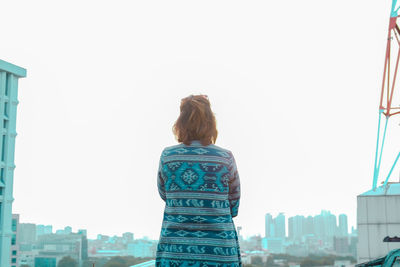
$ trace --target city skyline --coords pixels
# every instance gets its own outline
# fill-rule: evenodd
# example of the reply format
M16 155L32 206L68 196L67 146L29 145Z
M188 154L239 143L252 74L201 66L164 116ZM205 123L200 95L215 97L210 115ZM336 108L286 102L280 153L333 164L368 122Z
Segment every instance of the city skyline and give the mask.
M74 229L68 225L60 229L56 229L49 225L38 225L30 223L23 223L19 222L20 214L12 214L13 220L14 245L12 251L14 263L21 265L36 266L40 264L47 266L55 266L69 256L80 265L87 266L95 263L101 266L106 262L124 258L133 262L138 262L134 259L141 258L151 264L154 260L158 240L152 240L148 238L137 238L133 232L126 232L121 235L111 236L98 234L94 240L87 237L87 229ZM354 233L348 236L338 231L336 236L327 239L311 229L311 233L303 232L304 236L299 240L291 233L293 229L291 219L296 218L306 218L301 215L288 218L290 232L286 235L285 230L285 217L282 212L274 216L265 213L266 223L273 223L275 227L265 227L269 230L269 237L252 236L245 239L242 235L238 235L243 262L250 263L256 259L252 257L261 257L264 261L279 254L287 258L293 258L297 263L307 259L324 256L335 257L339 259L356 260L357 256L356 246L358 238ZM333 215L328 211L322 211L314 219L321 215L328 222ZM341 213L338 229L342 227L346 216ZM241 232L242 227L238 226L237 231ZM303 221L299 219L298 223Z
M314 215L315 216L298 214L290 217L285 216L285 212L280 212L274 216L270 213L265 213L264 232L261 231L257 233L250 235L242 235L246 239L255 236L259 235L262 237L270 237L274 236L283 237L289 237L289 219L297 217L301 217L305 218L318 216L325 212L331 215L330 211L325 210L321 210L321 213ZM39 227L44 234L54 233L55 234L60 233L67 230L69 233L74 232L78 232L84 228L74 228L68 225L64 225L63 227L53 227L53 225L47 224L38 223L30 222L26 222L20 219L19 224L30 224L34 225L38 228ZM272 221L275 216L275 219L280 216L281 224L283 219L284 226L280 228L278 235L272 234L268 236L266 235L267 231L267 216L271 216ZM134 233L133 229L129 229L118 234L111 235L103 232L94 233L87 229L83 229L89 233L89 234L86 233L89 239L96 239L100 235L115 236L122 235L127 232ZM340 217L344 215L346 217L347 231L348 234L351 234L351 229L356 230L356 226L348 225L347 221L347 214L342 213L337 216L337 221L338 230L340 230ZM149 238L153 235L149 234L140 235L140 238ZM242 228L246 228L246 225L236 225ZM276 232L276 229L271 230ZM157 240L156 238L152 240Z

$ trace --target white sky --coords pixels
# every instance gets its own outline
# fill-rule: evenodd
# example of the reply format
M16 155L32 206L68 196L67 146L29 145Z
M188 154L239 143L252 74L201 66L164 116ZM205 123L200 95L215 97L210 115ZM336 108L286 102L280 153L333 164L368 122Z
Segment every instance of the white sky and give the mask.
M157 239L161 228L163 205L156 188L156 173L159 156L163 148L176 143L170 129L178 115L180 99L190 94L204 93L209 96L218 121L219 137L216 144L233 151L238 165L242 188L241 206L234 224L243 226L243 235L264 234L264 214L283 212L288 216L299 214L314 215L325 209L349 215L349 226L356 224L356 196L370 189L372 181L380 87L391 1L369 0L207 1L22 1L3 1L0 5L0 58L26 68L29 76L20 81L17 126L16 162L13 212L21 214L21 221L42 224L52 224L56 230L70 224L74 230L86 227L91 238L100 233L112 235L130 231L135 233L135 237L147 236ZM388 141L383 160L383 172L385 176L400 146L394 135L399 132L398 117L390 124ZM399 169L395 170L393 181L398 179Z

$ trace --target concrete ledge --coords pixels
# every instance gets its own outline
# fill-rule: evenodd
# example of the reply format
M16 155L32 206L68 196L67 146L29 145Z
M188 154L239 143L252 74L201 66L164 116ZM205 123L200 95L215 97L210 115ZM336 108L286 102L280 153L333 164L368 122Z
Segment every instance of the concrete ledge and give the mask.
M20 78L26 77L26 69L20 67L2 60L0 58L0 71L5 71L13 74Z

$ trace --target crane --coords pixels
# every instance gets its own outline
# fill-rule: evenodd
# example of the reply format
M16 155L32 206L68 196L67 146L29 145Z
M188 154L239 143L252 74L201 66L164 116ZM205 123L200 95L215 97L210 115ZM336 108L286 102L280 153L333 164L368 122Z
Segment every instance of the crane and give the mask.
M378 131L377 138L375 157L374 171L372 189L376 190L380 171L382 159L382 154L385 142L387 131L388 122L391 116L400 114L400 106L395 106L393 101L394 97L396 81L400 58L400 29L397 23L398 13L400 8L398 5L397 0L392 0L392 1L387 40L384 68L381 91L379 109ZM385 187L400 157L400 152L399 152L384 182L383 187ZM383 133L381 137L382 118L384 118ZM391 62L391 57L395 57L397 58Z

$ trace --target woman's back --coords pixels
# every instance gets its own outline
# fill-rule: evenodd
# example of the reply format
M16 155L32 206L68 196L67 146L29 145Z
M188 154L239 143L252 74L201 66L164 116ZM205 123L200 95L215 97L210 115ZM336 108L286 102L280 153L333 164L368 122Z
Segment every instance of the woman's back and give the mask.
M219 267L233 267L242 266L237 234L232 218L237 216L240 196L240 183L235 161L232 152L214 145L218 134L215 117L211 109L208 97L204 95L191 96L182 99L180 109L180 115L173 128L176 138L181 144L164 149L160 158L157 180L158 190L161 197L165 202L165 207L161 232L159 242L157 247L156 266L177 267L197 266L206 267L212 266Z
M190 146L182 144L166 148L161 155L158 176L158 185L160 196L166 203L161 233L157 253L157 266L179 266L183 264L203 266L237 266L241 265L238 239L232 217L237 216L240 194L240 186L239 179L234 158L231 152L214 145L203 146L199 141L192 141Z

